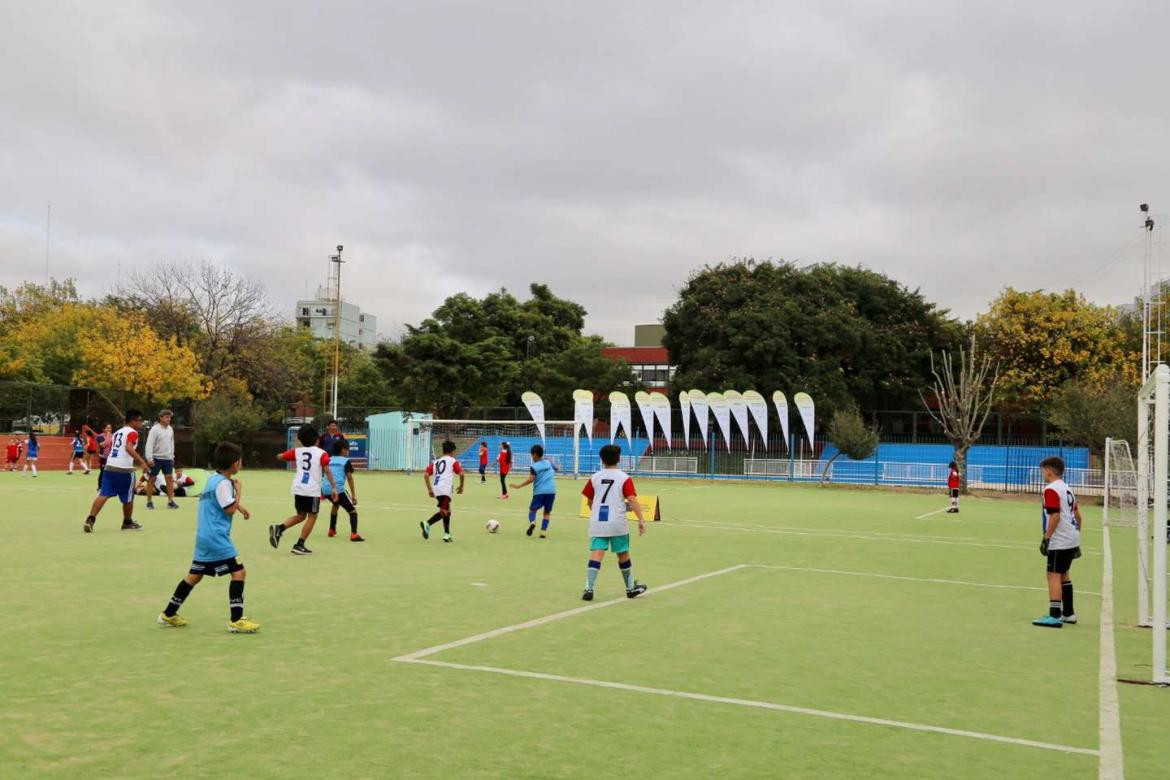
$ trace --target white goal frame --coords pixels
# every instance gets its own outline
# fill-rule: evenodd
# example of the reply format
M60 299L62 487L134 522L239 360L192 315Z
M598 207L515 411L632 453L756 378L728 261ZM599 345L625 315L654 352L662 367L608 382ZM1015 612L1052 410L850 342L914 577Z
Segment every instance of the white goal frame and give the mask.
M417 434L423 429L446 425L451 426L514 427L527 427L531 429L531 436L539 436L538 424L532 420L476 420L417 418L409 421L410 431L407 441L407 464L414 464L414 443L418 438ZM551 427L561 428L572 427L573 431L572 450L572 475L574 479L579 479L581 455L580 446L581 426L573 421L555 420L547 420L543 423L546 428Z
M1140 391L1137 398L1138 460L1138 518L1139 576L1143 584L1146 578L1140 567L1149 563L1151 572L1150 599L1140 598L1139 611L1149 609L1148 622L1138 621L1152 628L1152 682L1160 684L1170 684L1170 674L1167 670L1167 542L1168 486L1170 450L1170 367L1160 363L1150 374ZM1152 563L1149 553L1152 545ZM1152 524L1150 511L1152 503Z

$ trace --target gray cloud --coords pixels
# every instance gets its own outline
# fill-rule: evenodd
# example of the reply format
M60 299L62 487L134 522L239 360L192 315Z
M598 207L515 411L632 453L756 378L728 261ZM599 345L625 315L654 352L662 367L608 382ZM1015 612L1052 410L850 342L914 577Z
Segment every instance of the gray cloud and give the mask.
M1170 213L1169 162L1170 110L1157 87L1170 59L1159 37L1170 21L1170 9L1156 4L960 3L518 3L46 3L7 4L0 12L9 39L0 56L0 284L44 277L44 204L53 201L52 274L77 277L86 293L105 293L121 273L162 260L215 259L263 280L283 311L322 280L333 244L347 245L347 296L379 316L386 332L424 317L446 294L545 283L588 306L591 328L620 343L631 339L633 323L656 318L691 270L734 255L858 263L890 274L964 316L976 314L1003 286L1081 289L1098 302L1127 301L1140 285L1136 203L1146 200Z

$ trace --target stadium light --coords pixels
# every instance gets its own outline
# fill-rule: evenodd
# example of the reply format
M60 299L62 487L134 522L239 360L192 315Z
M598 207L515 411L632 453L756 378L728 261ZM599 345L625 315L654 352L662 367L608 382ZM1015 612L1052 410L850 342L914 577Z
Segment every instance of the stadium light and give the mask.
M338 419L338 398L340 355L340 322L341 300L341 272L343 245L338 244L337 249L337 254L330 256L331 263L336 264L335 273L334 329L334 348L332 394L332 418Z

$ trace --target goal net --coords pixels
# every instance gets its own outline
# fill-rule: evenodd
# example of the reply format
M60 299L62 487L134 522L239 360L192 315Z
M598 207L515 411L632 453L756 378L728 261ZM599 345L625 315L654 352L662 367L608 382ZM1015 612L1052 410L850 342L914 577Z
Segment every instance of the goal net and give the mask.
M452 441L456 447L454 456L465 470L473 474L477 473L480 465L480 443L486 443L488 450L488 474L498 474L498 456L505 442L511 449L511 469L518 474L526 474L532 462L531 447L540 443L547 458L560 474L577 476L586 465L583 461L584 451L572 421L545 421L543 438L536 423L532 421L450 420L440 419L423 419L415 421L408 446L414 451L408 454L407 462L424 469L430 461L441 456L444 441Z
M1139 624L1153 628L1152 682L1170 685L1170 674L1167 669L1167 554L1168 478L1170 474L1170 367L1160 363L1151 373L1139 392L1137 401L1138 433L1135 489L1137 508L1135 524L1138 538L1139 604Z

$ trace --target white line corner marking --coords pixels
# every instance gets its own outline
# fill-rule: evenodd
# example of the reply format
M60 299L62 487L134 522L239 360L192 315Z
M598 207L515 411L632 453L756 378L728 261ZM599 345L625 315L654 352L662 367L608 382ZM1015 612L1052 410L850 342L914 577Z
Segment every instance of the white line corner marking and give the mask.
M393 661L436 667L582 685L713 703L734 705L863 724L882 726L961 737L1067 753L1099 756L1099 750L945 727L808 708L769 702L650 687L617 682L487 666L439 661L427 658L439 653L627 602L627 597L614 599L572 609L485 632L395 657ZM783 568L749 564L740 564L655 587L645 597L711 578L750 568L773 569Z

